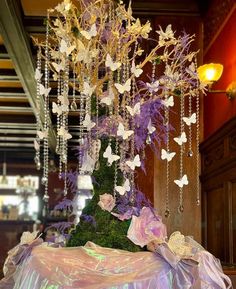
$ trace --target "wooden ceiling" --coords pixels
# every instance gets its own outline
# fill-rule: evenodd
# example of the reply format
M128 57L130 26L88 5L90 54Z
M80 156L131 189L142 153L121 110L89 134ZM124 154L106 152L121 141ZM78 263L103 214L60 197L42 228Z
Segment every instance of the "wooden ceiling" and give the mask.
M26 0L1 0L0 3L0 170L3 157L3 153L7 152L7 161L15 165L19 169L20 164L25 163L25 167L34 168L33 160L34 156L33 142L36 132L35 116L36 108L36 88L34 76L36 51L32 44L31 37L36 35L41 37L45 31L45 27L43 24L47 9L55 6L60 1L56 0L42 0L38 1ZM147 18L153 15L199 15L201 11L199 9L201 1L191 0L150 0L146 1L134 0L132 5L135 15L141 15ZM55 135L53 125L50 130L50 147L55 148ZM74 128L74 134L76 134L76 128ZM51 97L53 99L53 92Z

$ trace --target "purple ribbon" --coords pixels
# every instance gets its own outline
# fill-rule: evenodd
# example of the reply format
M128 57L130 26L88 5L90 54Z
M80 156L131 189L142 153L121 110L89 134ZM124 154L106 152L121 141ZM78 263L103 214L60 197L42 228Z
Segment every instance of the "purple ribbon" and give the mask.
M26 244L20 245L16 255L12 257L12 261L15 266L22 264L24 260L28 258L31 254L33 248L37 246L42 244L43 243L43 239L39 238L28 244Z
M24 260L28 258L30 256L33 249L35 247L42 244L43 243L43 239L39 238L28 244L18 245L13 249L11 250L16 250L16 253L12 257L8 259L6 265L7 269L7 273L1 281L0 279L0 289L13 289L15 283L13 277L17 266L22 264Z
M198 268L198 262L192 259L188 258L180 258L173 253L166 244L162 244L157 247L156 253L170 265L173 269L173 279L172 284L174 289L188 289L193 288L193 284L197 281L199 275Z
M223 273L222 268L219 261L213 255L208 252L204 250L199 250L193 257L187 258L181 258L175 255L169 248L167 244L162 244L157 247L156 252L158 256L165 260L172 268L173 273L172 288L175 289L205 289L209 288L220 289L228 289L232 286L230 278Z

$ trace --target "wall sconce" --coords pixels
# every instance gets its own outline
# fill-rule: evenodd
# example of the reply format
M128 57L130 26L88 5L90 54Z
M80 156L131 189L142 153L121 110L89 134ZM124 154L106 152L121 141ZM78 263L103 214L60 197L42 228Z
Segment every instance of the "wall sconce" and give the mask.
M209 88L209 92L214 93L226 93L228 99L234 99L236 96L236 81L232 82L227 88L226 90L211 90L212 84L219 80L222 74L223 70L223 65L219 64L209 63L211 64L206 64L199 67L197 70L199 78L202 82L206 82L207 83Z

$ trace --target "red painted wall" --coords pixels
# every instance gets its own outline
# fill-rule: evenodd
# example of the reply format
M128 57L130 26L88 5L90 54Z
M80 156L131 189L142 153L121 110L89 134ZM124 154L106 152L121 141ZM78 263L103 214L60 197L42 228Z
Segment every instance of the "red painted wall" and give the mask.
M236 10L235 8L230 17L224 26L222 30L204 57L204 63L208 63L212 62L224 64L224 70L221 79L213 85L212 89L220 89L225 90L232 81L236 81ZM204 98L204 138L206 138L214 132L219 128L227 121L236 115L236 99L232 100L228 100L225 93L208 93Z

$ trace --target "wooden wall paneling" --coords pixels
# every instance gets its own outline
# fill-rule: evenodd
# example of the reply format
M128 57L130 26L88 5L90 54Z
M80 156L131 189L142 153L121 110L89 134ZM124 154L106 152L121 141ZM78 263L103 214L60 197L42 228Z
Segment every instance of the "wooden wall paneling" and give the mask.
M232 217L231 221L232 233L232 247L233 251L232 255L233 263L236 264L236 181L234 181L232 185Z
M203 197L203 208L202 212L204 225L203 232L204 245L206 245L207 249L222 261L226 265L231 265L236 264L236 249L235 245L236 241L236 172L236 137L236 117L234 117L214 133L214 134L201 144L200 148L202 156L202 173L201 177Z
M226 237L229 234L227 224L228 217L227 208L227 198L225 195L226 190L225 188L225 184L221 184L213 189L205 190L207 200L206 203L206 209L207 217L206 215L207 223L207 248L210 248L212 254L218 257L221 261L225 263L229 263L228 240ZM222 236L220 238L216 236Z

